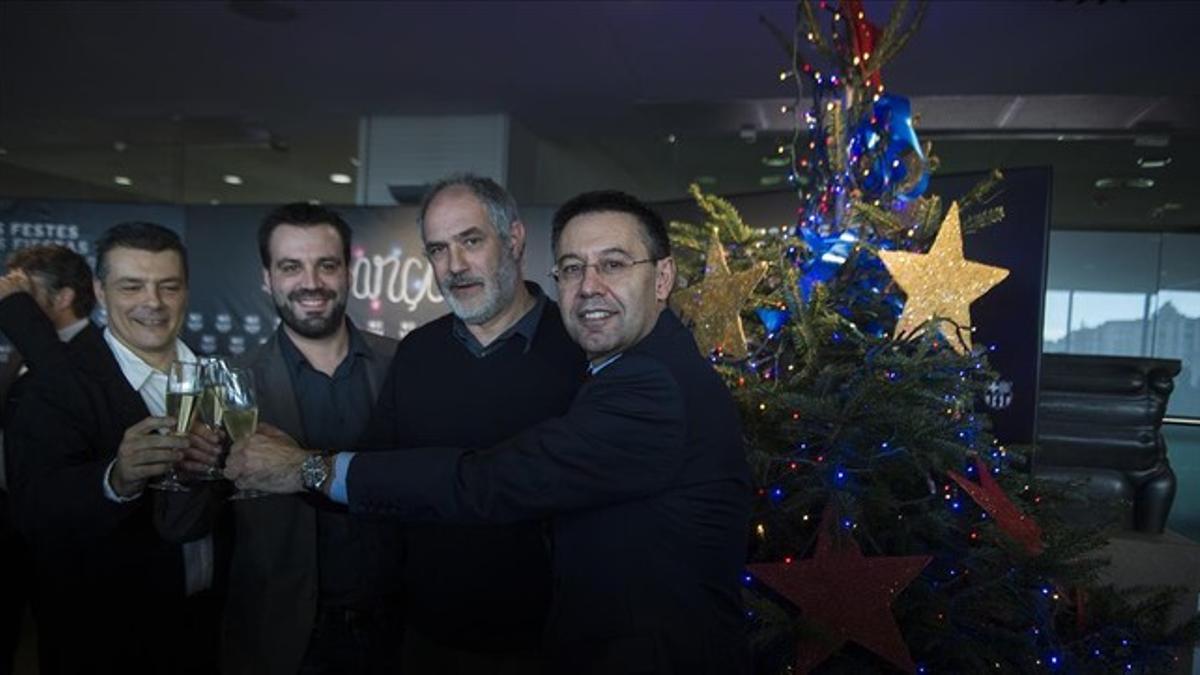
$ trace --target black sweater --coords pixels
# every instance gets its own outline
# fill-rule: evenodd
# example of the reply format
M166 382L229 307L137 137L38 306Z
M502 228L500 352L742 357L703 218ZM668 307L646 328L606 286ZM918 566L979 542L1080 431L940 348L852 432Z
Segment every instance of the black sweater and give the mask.
M369 448L391 449L435 446L486 449L545 419L565 413L585 373L585 355L565 332L557 305L547 301L535 336L527 351L525 338L514 336L489 355L478 359L452 333L454 317L448 314L410 333L399 345L363 444ZM406 527L405 612L409 626L446 645L473 651L519 651L538 647L551 595L549 544L543 522L532 522L510 526L427 525Z

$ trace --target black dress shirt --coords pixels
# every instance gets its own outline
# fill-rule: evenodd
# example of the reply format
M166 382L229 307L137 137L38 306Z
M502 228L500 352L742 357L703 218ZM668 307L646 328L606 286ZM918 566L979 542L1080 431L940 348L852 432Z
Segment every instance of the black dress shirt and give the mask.
M356 328L348 321L349 351L330 377L312 367L284 331L280 331L281 351L289 371L306 438L311 447L327 452L353 447L367 426L373 404L367 376L368 364L373 354ZM327 607L367 608L377 605L379 601L367 562L371 554L359 526L345 513L320 508L318 512L318 560L320 604Z

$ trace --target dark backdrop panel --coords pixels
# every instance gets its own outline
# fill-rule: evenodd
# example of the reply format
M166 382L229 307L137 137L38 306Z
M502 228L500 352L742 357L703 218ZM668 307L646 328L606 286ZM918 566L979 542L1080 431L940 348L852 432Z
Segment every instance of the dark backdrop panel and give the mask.
M1037 388L1040 351L1052 173L1048 168L1006 169L1001 193L992 205L1004 206L1006 217L1001 223L963 238L966 258L1010 269L1010 276L971 306L975 343L995 346L988 359L1001 376L984 403L993 420L996 436L1004 443L1032 443L1036 424ZM746 223L754 227L794 226L799 201L791 191L739 195L728 198L738 209ZM986 176L986 173L934 176L928 193L941 195L945 204L957 199ZM690 199L659 204L660 213L669 220L700 221L704 216Z
M994 346L988 361L1001 374L986 401L999 441L1009 443L1032 443L1035 437L1038 384L1041 351L1052 175L1050 168L1005 169L1002 191L995 203L1005 208L1005 219L997 224L964 238L964 252L967 258L1010 269L1009 277L973 304L971 310L973 322L977 329L974 337L975 343ZM947 204L963 195L987 174L980 173L937 177L930 186Z
M265 284L257 241L257 225L270 207L190 207L187 211L189 253L193 263L192 294L184 337L202 353L238 354L267 337L279 321ZM361 329L396 338L447 311L423 253L415 221L416 209L409 207L385 208L341 207L337 208L354 230L351 251L351 289L347 312Z

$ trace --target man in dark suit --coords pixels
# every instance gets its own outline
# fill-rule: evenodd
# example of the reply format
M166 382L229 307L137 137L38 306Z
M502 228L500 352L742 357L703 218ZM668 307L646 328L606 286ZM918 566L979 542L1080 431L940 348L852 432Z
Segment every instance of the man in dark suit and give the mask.
M68 342L87 326L89 317L95 306L92 276L86 260L79 254L63 246L47 245L19 249L7 259L8 272L0 280L0 330L13 344L16 352L11 352L0 377L0 406L5 420L11 417L7 404L14 382L34 364L51 362L62 355L61 345Z
M555 216L553 240L559 298L567 330L587 353L592 373L563 417L546 421L489 450L449 452L439 449L338 454L333 460L300 449L283 434L269 429L234 448L226 473L241 485L283 492L315 489L363 514L385 515L411 522L510 522L552 518L555 595L546 635L554 673L743 673L748 671L738 580L744 560L749 511L750 483L735 406L727 390L697 350L688 330L665 307L676 274L662 218L633 197L617 192L586 193L566 203Z
M199 541L183 546L164 543L154 531L149 502L142 494L149 480L166 472L188 446L205 440L161 433L175 428L174 420L165 416L166 369L172 361L194 357L178 338L187 300L186 252L176 234L151 223L126 223L109 229L97 243L96 295L107 312L108 326L104 333L86 330L79 335L87 343L71 347L61 368L36 368L6 436L12 469L9 479L15 520L32 549L38 607L39 669L41 673L203 673L215 670L215 599L211 597L212 571L211 542Z
M232 501L233 536L228 595L221 628L221 664L224 675L293 675L394 673L398 669L401 620L392 597L398 589L399 542L394 525L383 526L351 517L342 509L317 509L306 495L249 498ZM398 342L358 330L345 314L350 286L351 228L338 213L320 206L297 202L276 208L266 216L257 232L265 285L269 290L282 323L269 340L240 363L254 372L261 420L276 426L312 447L352 448L363 433ZM169 514L159 522L164 535L174 539L191 538L213 527L226 494L212 489L195 495L209 506L189 505L181 513L201 516L195 521ZM199 456L186 467L203 471L217 458Z
M69 344L75 348L95 343L95 336L83 334L97 331L88 319L95 306L92 276L86 260L77 253L63 246L49 245L24 248L13 253L7 261L8 271L0 280L0 329L14 346L0 376L0 416L6 425L15 413L22 389L27 385L31 369L60 367ZM20 637L22 616L29 599L29 582L33 574L26 545L18 535L9 513L6 475L7 460L0 460L0 674L12 673L12 663ZM0 458L5 454L0 446Z

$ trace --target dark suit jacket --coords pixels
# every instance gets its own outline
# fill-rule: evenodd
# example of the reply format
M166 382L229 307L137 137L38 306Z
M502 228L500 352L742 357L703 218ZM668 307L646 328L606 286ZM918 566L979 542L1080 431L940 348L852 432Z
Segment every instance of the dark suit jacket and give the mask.
M142 398L128 384L99 330L89 325L72 344L64 367L36 369L6 437L12 471L9 477L15 521L30 543L37 572L37 586L45 616L39 618L39 639L61 645L58 664L42 664L43 672L132 673L180 671L179 658L188 642L175 620L182 612L184 593L183 561L179 546L163 542L154 530L148 498L117 504L103 496L102 477L118 449L125 429L149 415Z
M316 616L318 597L318 544L316 508L308 495L283 495L227 502L232 508L233 545L228 574L229 589L221 633L221 664L224 675L293 675L301 665ZM307 447L304 429L287 365L281 353L278 332L266 343L238 363L253 370L259 398L259 419L281 429ZM182 541L200 536L218 523L225 496L214 490L206 495L205 504L197 504L195 498L186 506L173 499L171 512L160 514L159 526L165 537ZM367 373L372 398L377 397L398 342L362 331L361 335L374 355Z
M359 454L352 462L347 477L351 511L387 515L407 521L507 522L550 517L553 523L555 595L546 637L556 673L686 673L737 674L749 670L738 578L743 571L750 503L750 484L737 413L730 395L709 364L699 355L690 333L670 311L663 311L652 333L584 384L564 417L547 421L490 450L450 452L434 449Z
M22 366L52 368L61 366L66 357L66 346L61 343L52 323L28 293L15 293L0 301L0 329L12 344L13 348L8 360L0 370L0 429L6 428L10 423L22 390L28 382L30 373L20 374ZM0 543L8 543L13 535L7 492L0 488ZM4 459L6 477L11 471L7 451L0 451Z
M66 356L66 351L60 340L53 324L37 304L32 295L23 292L13 294L0 301L0 331L8 338L15 350L0 375L0 417L6 425L11 416L8 410L8 398L22 365L28 365L31 370L35 367L60 367Z

